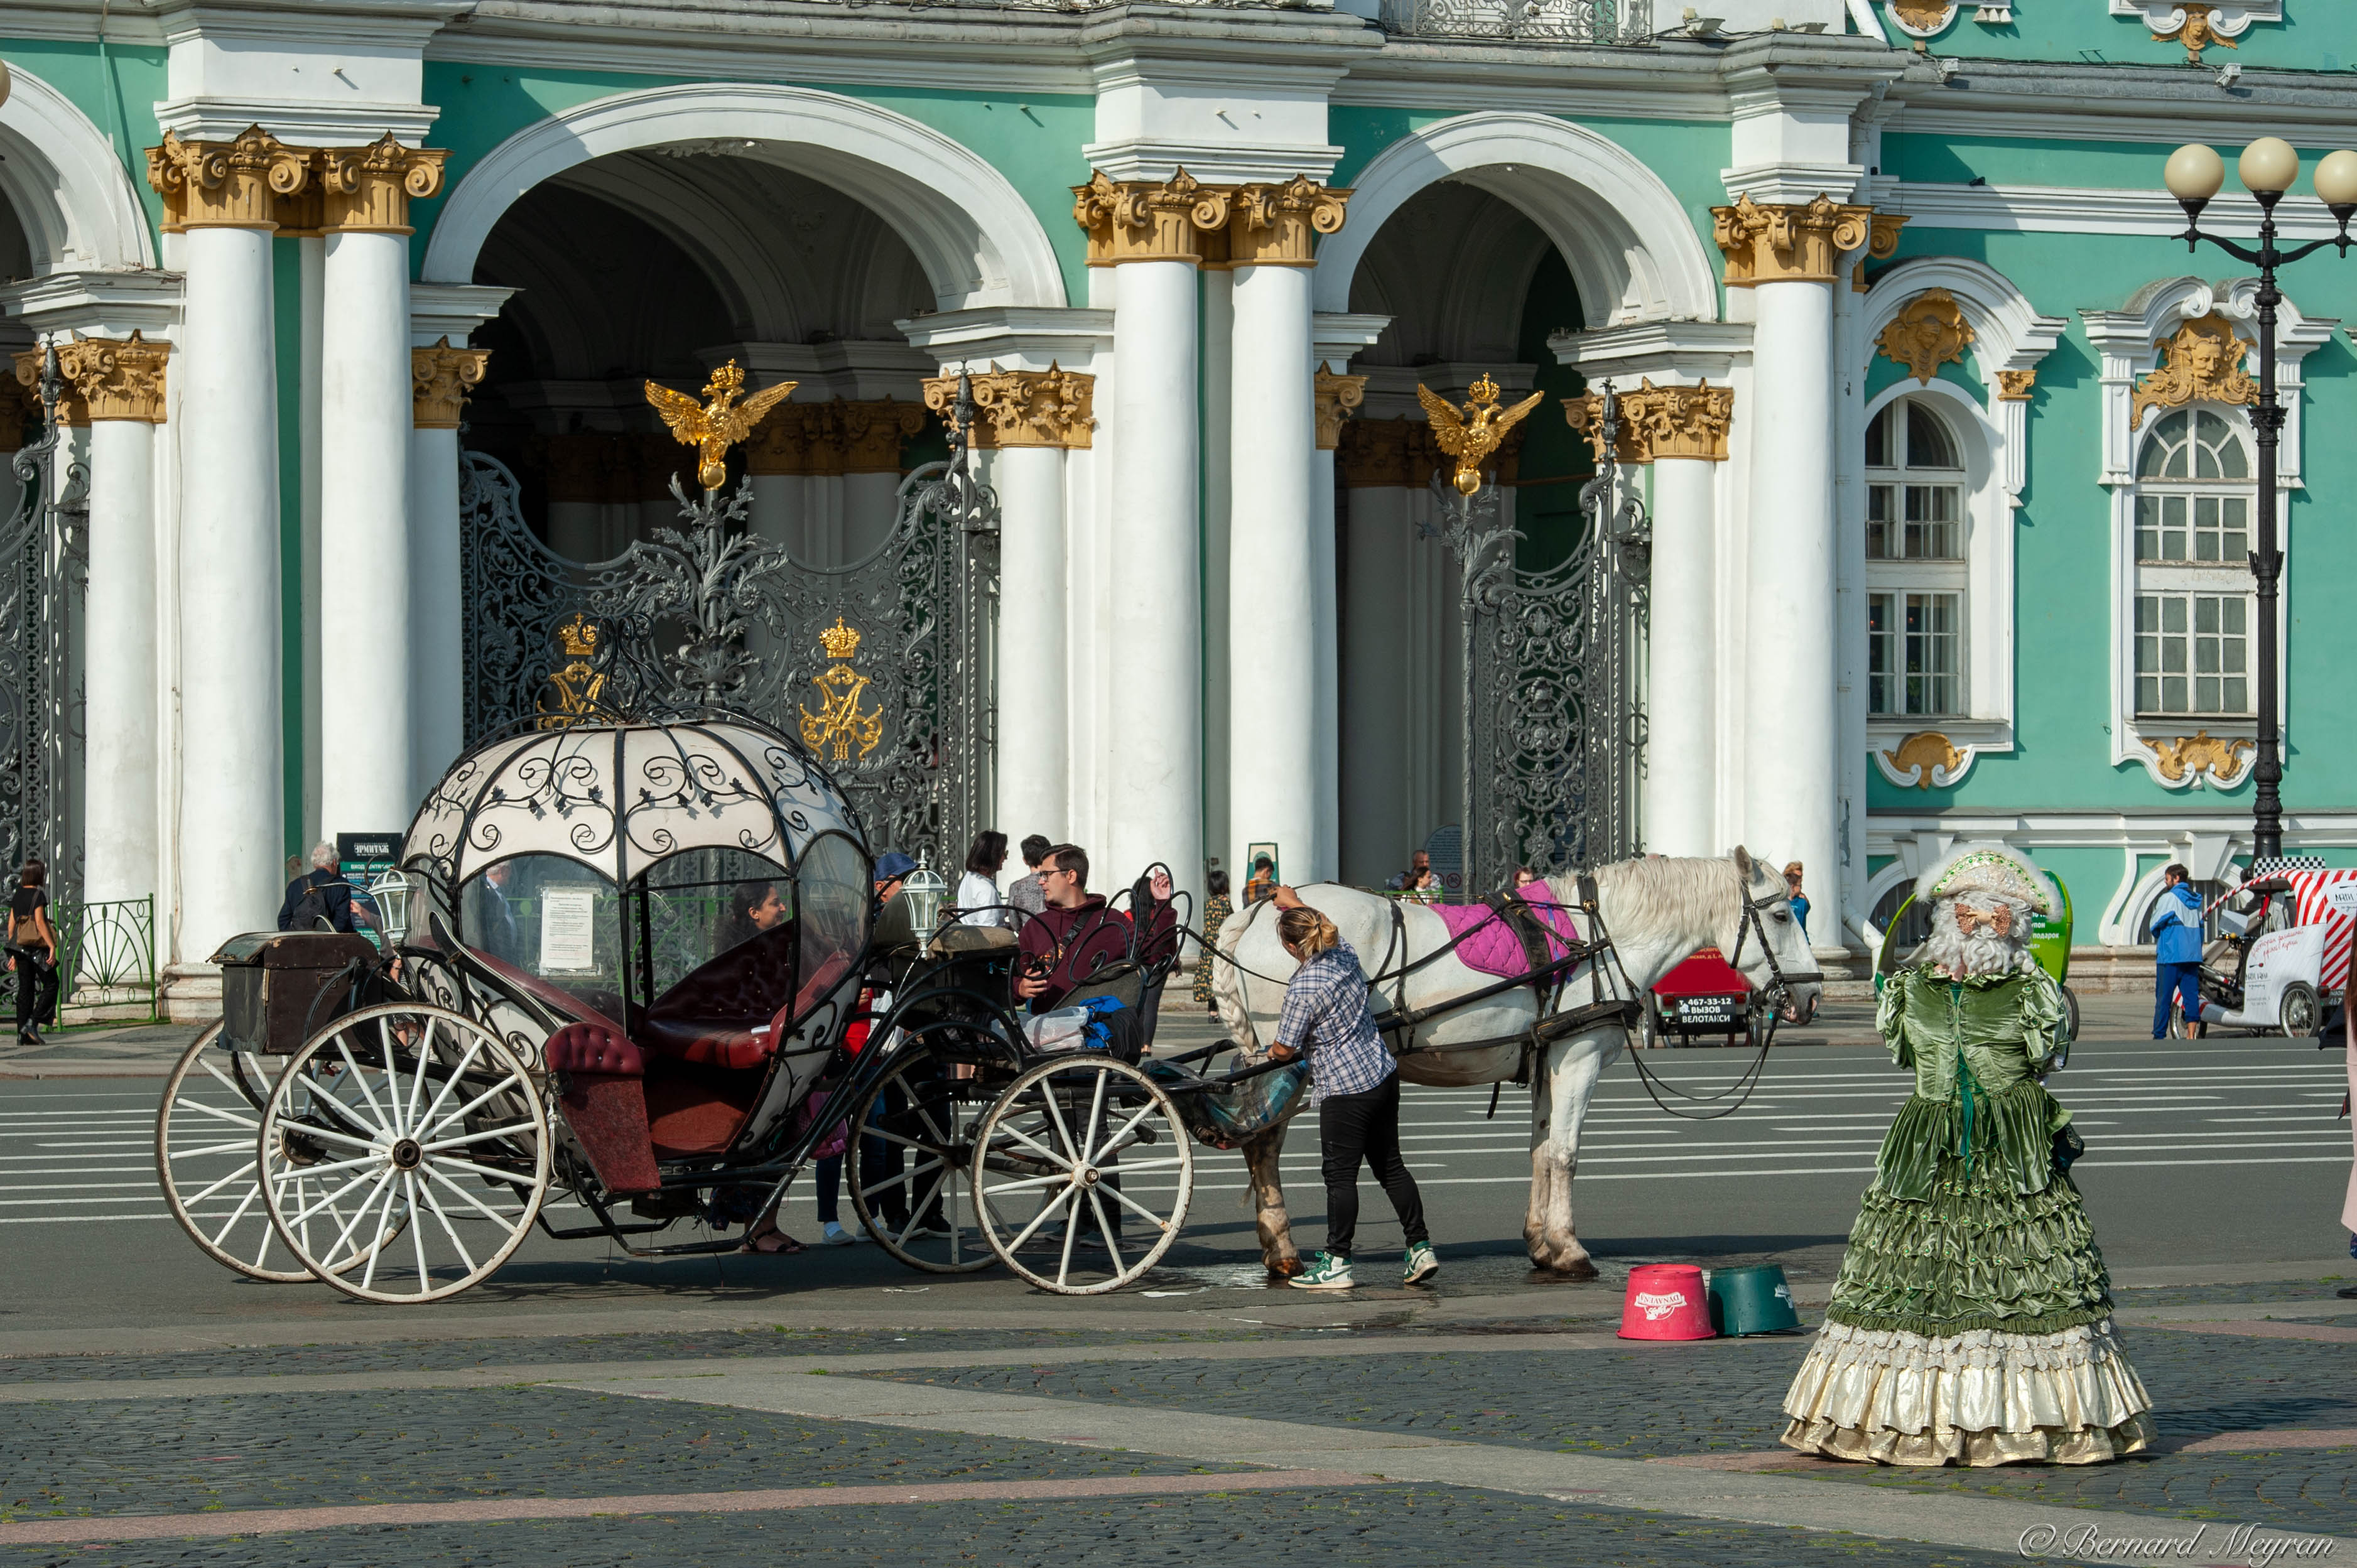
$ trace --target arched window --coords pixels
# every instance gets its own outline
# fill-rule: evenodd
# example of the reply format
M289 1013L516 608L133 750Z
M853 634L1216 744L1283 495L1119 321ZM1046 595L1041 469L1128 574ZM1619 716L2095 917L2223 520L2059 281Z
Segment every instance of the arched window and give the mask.
M1925 398L1909 397L1889 403L1868 424L1866 441L1868 711L1871 715L1907 716L1954 715L1965 713L1964 631L1967 579L1965 493L1967 478L1957 439L1945 416Z
M2215 411L2196 407L2176 410L2156 420L2143 437L2137 458L2136 501L2135 706L2137 716L2244 716L2252 713L2250 633L2255 611L2246 561L2252 542L2255 498L2251 456L2243 429Z

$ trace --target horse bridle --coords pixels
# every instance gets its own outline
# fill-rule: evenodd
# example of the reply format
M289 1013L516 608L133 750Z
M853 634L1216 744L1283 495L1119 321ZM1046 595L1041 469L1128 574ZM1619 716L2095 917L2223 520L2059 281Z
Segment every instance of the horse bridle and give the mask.
M1821 970L1784 972L1765 930L1762 910L1773 908L1773 900L1754 897L1748 885L1743 890L1744 911L1738 921L1738 931L1734 950L1727 961L1739 974L1745 942L1755 934L1771 972L1769 983L1760 989L1760 998L1770 1009L1769 1027L1772 1035L1777 1014L1791 998L1796 984L1812 983L1822 985L1824 976Z

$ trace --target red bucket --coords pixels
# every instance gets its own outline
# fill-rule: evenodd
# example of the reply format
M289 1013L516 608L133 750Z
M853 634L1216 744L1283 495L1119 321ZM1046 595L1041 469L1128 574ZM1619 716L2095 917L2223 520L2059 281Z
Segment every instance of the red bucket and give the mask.
M1619 1337L1633 1339L1669 1340L1704 1339L1715 1337L1701 1269L1689 1265L1643 1265L1631 1269Z

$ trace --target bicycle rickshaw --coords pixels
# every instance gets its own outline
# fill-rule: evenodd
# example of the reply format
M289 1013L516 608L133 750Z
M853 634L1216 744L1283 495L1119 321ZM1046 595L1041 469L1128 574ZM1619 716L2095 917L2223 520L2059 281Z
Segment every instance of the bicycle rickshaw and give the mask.
M961 1273L1000 1261L1038 1286L1071 1294L1111 1290L1143 1275L1174 1241L1192 1193L1191 1133L1213 1142L1235 1121L1229 1081L1200 1079L1179 1059L1142 1068L1119 1030L1079 1029L1064 1051L1047 1051L1011 1006L1014 932L936 922L921 896L873 907L870 854L851 802L798 742L742 716L716 714L662 723L578 723L486 742L455 765L421 806L403 845L413 929L382 955L364 938L329 933L253 933L223 947L224 1018L189 1048L167 1084L156 1134L157 1168L173 1214L215 1260L262 1281L317 1279L363 1300L412 1303L448 1298L489 1278L536 1228L555 1240L605 1238L640 1258L734 1250L739 1238L661 1239L683 1221L721 1230L762 1214L823 1148L839 1145L856 1216L888 1252L918 1270ZM1141 954L1135 943L1067 1003L1112 997L1135 1013L1176 953ZM1236 1101L1266 1103L1275 1084Z

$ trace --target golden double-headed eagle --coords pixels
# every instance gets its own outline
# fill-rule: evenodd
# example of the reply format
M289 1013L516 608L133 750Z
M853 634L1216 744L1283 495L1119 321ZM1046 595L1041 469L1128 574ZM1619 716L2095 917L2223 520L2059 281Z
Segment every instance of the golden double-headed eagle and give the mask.
M729 447L747 439L770 411L794 391L799 382L785 381L738 401L745 383L745 374L733 360L713 372L704 390L704 403L649 380L645 384L646 398L681 443L699 449L698 480L706 491L718 489L726 481L725 457Z
M1486 373L1469 389L1469 400L1461 409L1419 383L1418 399L1429 415L1433 438L1443 452L1458 458L1453 482L1459 493L1470 497L1481 489L1481 463L1501 446L1508 431L1528 414L1544 394L1536 392L1512 407L1501 408L1498 403L1501 389Z

